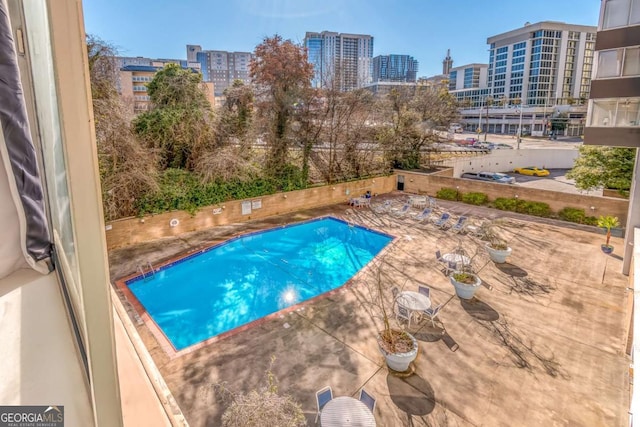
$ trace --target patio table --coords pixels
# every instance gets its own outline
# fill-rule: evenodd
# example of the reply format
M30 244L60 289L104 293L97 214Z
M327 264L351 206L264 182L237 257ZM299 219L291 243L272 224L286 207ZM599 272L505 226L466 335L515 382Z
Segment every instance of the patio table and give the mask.
M366 197L355 197L357 198L353 198L349 199L349 204L355 207L369 206L370 204L371 199Z
M411 316L409 316L409 323L408 327L410 327L412 317L414 313L420 316L426 309L431 307L431 302L429 298L425 295L418 292L412 291L401 291L396 299L397 303L411 311Z
M471 261L469 257L465 255L457 253L447 253L442 256L442 259L446 261L447 262L454 262L456 265L456 269L460 270L460 264L463 267L467 266L471 264Z
M326 404L322 409L320 418L322 427L375 427L376 423L374 415L365 404L358 400L347 396L341 396L333 399Z

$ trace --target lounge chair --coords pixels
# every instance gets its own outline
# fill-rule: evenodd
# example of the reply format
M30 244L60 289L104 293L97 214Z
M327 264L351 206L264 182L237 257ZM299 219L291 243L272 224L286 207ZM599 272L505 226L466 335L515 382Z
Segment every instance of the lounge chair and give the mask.
M317 408L318 408L316 417L315 421L316 425L322 409L327 403L333 399L333 395L332 390L330 386L327 386L316 392L316 396Z
M455 224L451 227L451 231L458 233L464 231L465 223L468 218L465 216L460 216Z
M359 400L365 404L371 411L373 413L375 409L376 400L373 396L368 393L363 389L361 389L360 393Z
M411 205L407 203L400 208L400 209L391 211L391 215L398 218L403 216L408 212L411 207Z
M447 225L450 219L450 214L446 212L444 212L439 219L434 222L434 225L442 229L444 229Z
M424 310L424 315L428 316L431 321L433 326L435 327L435 319L438 315L442 308L444 304L440 304L434 308L428 308Z
M432 210L432 208L428 207L424 209L424 210L413 217L416 221L420 222L426 219L428 219L431 214Z
M372 205L371 208L374 212L379 213L384 213L388 211L391 207L393 203L389 200L388 200L384 202L384 203L376 205Z

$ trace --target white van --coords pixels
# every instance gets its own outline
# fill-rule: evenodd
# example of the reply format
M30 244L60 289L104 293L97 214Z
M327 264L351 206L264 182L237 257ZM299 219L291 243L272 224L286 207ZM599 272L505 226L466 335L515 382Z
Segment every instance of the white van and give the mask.
M462 133L463 131L463 127L458 123L451 123L449 127L449 131L455 133Z

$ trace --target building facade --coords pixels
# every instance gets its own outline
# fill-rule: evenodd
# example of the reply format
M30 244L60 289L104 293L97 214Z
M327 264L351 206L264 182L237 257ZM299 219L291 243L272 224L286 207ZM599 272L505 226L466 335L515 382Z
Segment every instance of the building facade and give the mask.
M640 0L622 0L610 1L602 0L595 52L596 65L591 86L587 124L584 135L584 144L589 145L598 145L628 147L640 147ZM636 150L635 168L631 185L629 209L627 218L623 265L623 274L630 274L634 243L634 234L640 226L640 203L637 203L637 192L640 187L640 151ZM634 390L635 402L640 394ZM637 412L633 407L631 413Z
M589 96L591 74L592 70L596 27L546 21L533 24L527 24L523 27L488 38L489 48L488 85L491 89L491 96L495 99L506 99L508 103L528 105L572 105L580 102L585 103Z
M371 83L373 79L373 37L369 35L348 34L324 31L322 32L307 32L304 41L304 45L307 49L309 62L314 65L314 75L312 79L312 86L319 88L334 87L342 91L347 91L362 87Z
M418 69L418 61L411 56L405 55L389 54L391 55L380 55L373 58L373 82L416 82Z
M213 83L216 97L222 97L225 90L233 84L234 80L240 80L247 84L251 83L249 72L251 60L253 59L253 54L249 52L234 52L215 50L202 50L201 46L197 45L187 45L187 61L192 62L194 61L198 63L202 71L204 81Z
M450 49L447 49L447 54L444 60L443 61L443 69L442 74L445 75L449 75L453 67L453 60L451 56L450 55Z
M128 65L121 67L119 72L118 89L121 97L126 105L130 106L132 114L139 114L149 110L151 103L150 97L147 93L147 85L153 78L158 71L164 67L157 62L151 62L157 65ZM212 107L215 105L214 96L214 84L211 82L202 82L201 85ZM199 72L199 68L189 68L195 72Z

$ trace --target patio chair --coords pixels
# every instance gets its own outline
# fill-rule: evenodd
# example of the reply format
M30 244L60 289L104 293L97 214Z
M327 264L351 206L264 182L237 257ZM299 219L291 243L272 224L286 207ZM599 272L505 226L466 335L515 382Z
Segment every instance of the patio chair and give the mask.
M434 222L434 225L442 229L444 229L449 221L450 219L450 214L446 212L444 212L439 219Z
M375 205L371 205L371 208L374 212L379 213L384 213L388 211L391 207L393 203L389 200L388 200L384 202L385 203Z
M422 209L424 210L413 217L416 221L420 222L426 219L431 215L432 210L433 209L428 207L424 209Z
M327 386L316 392L316 399L318 411L316 416L315 423L317 424L322 409L327 403L333 399L333 395L332 390L330 386Z
M441 310L444 304L440 304L434 308L428 308L424 310L424 314L430 318L433 327L435 327L435 318L437 317Z
M464 231L465 223L468 218L465 216L460 216L457 221L451 228L452 231L456 233L460 233L460 232Z
M395 313L398 320L406 320L409 324L411 320L410 318L411 314L410 310L406 307L400 304L396 301L395 307L396 307Z
M425 295L428 299L430 296L430 288L426 286L419 285L418 287L418 291L419 293Z
M372 413L374 412L376 403L376 399L371 395L368 393L363 389L361 389L359 399L362 402L370 409Z
M436 200L433 198L429 196L428 197L428 206L432 208L436 208L437 206Z
M445 265L444 274L447 276L451 275L454 272L458 270L458 266L456 262L454 261L445 261Z
M403 216L408 212L411 207L411 205L407 203L400 208L400 209L393 211L391 211L391 215L398 218Z

